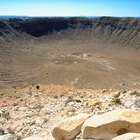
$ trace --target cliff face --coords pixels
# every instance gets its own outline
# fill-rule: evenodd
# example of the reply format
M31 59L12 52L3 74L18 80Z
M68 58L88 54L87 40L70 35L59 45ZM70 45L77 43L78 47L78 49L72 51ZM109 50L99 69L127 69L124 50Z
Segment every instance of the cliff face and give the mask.
M65 38L72 36L74 34L79 38L85 35L85 39L89 39L91 40L95 38L101 41L119 44L125 46L130 46L135 48L139 48L140 46L140 19L136 18L118 18L106 17L103 17L99 18L90 19L86 18L32 18L12 19L1 19L0 22L0 36L5 36L5 37L10 34L12 35L10 36L16 36L16 37L24 34L33 36L34 37L40 37L44 35L53 34L51 33L55 32L54 36L59 32L61 32L66 33L62 36ZM69 32L73 32L74 33L69 36Z

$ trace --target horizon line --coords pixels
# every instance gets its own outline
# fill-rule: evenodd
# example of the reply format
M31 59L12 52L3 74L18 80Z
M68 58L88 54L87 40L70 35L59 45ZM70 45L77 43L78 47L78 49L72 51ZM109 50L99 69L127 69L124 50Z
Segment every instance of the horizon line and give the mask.
M102 15L99 16L91 15L73 15L69 16L71 15L65 16L62 15L62 16L61 15L57 16L58 15L54 16L50 16L46 15L47 16L41 15L43 16L39 15L41 16L35 15L0 15L0 17L28 17L26 18L35 17L117 17L120 18L118 17L122 18L120 17L125 18L130 18L128 17L132 18L130 17L140 18L140 16L116 16L104 15L100 16Z

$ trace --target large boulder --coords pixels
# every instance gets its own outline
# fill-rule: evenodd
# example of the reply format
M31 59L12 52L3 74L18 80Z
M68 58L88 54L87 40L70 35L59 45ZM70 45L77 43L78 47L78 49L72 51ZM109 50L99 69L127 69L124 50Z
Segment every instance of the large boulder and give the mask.
M117 137L111 140L140 140L140 133L128 133Z
M99 139L110 140L119 135L121 135L129 132L140 133L140 111L136 110L128 109L119 109L121 110L117 110L106 113L102 115L96 115L90 118L85 121L82 127L82 135L84 139L88 138L95 139Z
M81 129L82 125L87 118L89 118L90 115L86 114L87 113L83 113L81 114L80 114L76 116L63 120L54 126L52 130L52 134L55 139L56 140L70 140L76 137L81 131Z

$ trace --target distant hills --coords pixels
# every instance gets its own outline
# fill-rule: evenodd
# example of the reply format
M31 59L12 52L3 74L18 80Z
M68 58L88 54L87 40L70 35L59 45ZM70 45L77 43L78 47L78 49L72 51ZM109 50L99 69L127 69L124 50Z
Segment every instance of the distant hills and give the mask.
M0 16L0 18L6 19L9 18L28 18L28 16L13 16L15 15L11 16L2 16L4 15Z
M11 15L13 16L7 16L1 15L0 18L4 19L13 18L46 18L44 17L49 18L47 17L52 18L55 16L17 16ZM98 16L78 16L81 17L94 18L100 17ZM65 18L69 18L71 16L64 16ZM56 15L56 17L57 17L57 16ZM76 15L76 17L77 17L77 16Z
M0 18L4 19L15 18L54 18L54 16L24 16L20 15L22 16L10 15L5 15L7 16L3 15L0 15ZM102 16L80 16L78 17L92 18L98 18ZM65 16L63 17L67 18L71 17L71 16ZM131 17L134 18L140 18L140 16L138 17ZM73 15L72 18L73 17L74 17ZM77 17L76 15L75 17ZM105 15L104 17L106 17ZM57 16L56 15L56 17L57 17ZM125 17L124 16L124 18L125 18Z

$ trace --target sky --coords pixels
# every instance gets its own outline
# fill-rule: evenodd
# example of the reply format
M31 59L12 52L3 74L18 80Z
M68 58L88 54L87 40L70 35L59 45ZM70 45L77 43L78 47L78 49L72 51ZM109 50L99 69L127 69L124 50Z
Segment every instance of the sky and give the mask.
M129 17L140 17L140 0L0 0L0 15L13 15L32 16L111 16L124 17L122 16Z

